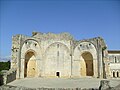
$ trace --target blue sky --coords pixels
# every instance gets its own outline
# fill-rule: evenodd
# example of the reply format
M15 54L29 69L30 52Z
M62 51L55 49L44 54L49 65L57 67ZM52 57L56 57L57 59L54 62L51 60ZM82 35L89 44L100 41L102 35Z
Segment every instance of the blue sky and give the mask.
M104 38L109 50L120 50L120 0L0 0L0 57L5 57L10 56L11 52L12 36L18 34L22 34L30 36L32 35L32 31L36 31L45 33L48 32L58 33L63 32L68 32L73 35L75 39L79 40L84 39L100 36Z

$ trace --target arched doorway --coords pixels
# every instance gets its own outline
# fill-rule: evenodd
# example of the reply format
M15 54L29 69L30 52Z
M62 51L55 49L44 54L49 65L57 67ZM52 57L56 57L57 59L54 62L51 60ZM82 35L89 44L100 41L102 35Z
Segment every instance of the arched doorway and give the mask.
M25 56L24 70L24 77L34 77L36 73L36 63L35 56L33 52L28 52Z
M83 75L88 76L93 76L94 75L93 64L93 57L91 53L90 52L86 52L82 54L82 56L84 64L83 63L84 67L83 65L83 72L82 70Z

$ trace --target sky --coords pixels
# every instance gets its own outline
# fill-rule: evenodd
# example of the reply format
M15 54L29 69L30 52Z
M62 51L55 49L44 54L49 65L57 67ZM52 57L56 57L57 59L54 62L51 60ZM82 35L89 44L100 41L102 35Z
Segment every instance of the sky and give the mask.
M12 37L13 35L20 34L31 36L33 31L41 32L44 33L51 32L56 33L67 32L73 35L73 37L77 40L87 39L96 37L100 36L100 37L104 38L109 50L120 50L120 0L0 0L0 57L8 57L11 55Z

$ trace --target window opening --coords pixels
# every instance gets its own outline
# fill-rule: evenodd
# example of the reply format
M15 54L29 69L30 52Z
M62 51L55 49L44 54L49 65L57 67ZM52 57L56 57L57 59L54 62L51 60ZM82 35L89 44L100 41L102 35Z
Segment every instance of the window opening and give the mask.
M115 77L115 72L113 72L113 77Z
M60 72L56 72L56 76L59 77L60 77Z
M117 72L117 77L119 77L119 72Z

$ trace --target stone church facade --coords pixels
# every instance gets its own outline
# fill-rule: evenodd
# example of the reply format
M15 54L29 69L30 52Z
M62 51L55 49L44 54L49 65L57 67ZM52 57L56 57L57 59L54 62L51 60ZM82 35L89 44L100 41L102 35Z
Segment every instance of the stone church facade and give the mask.
M98 37L90 39L80 40L76 40L68 33L63 33L57 34L51 33L47 33L33 32L31 37L22 35L16 35L12 37L12 54L11 69L16 69L16 78L35 77L50 77L69 78L76 78L90 76L94 78L106 78L113 77L113 69L111 69L110 59L109 57L110 55L107 49L107 47L104 41L101 37ZM119 73L115 74L116 75L120 75L119 70L116 71Z

